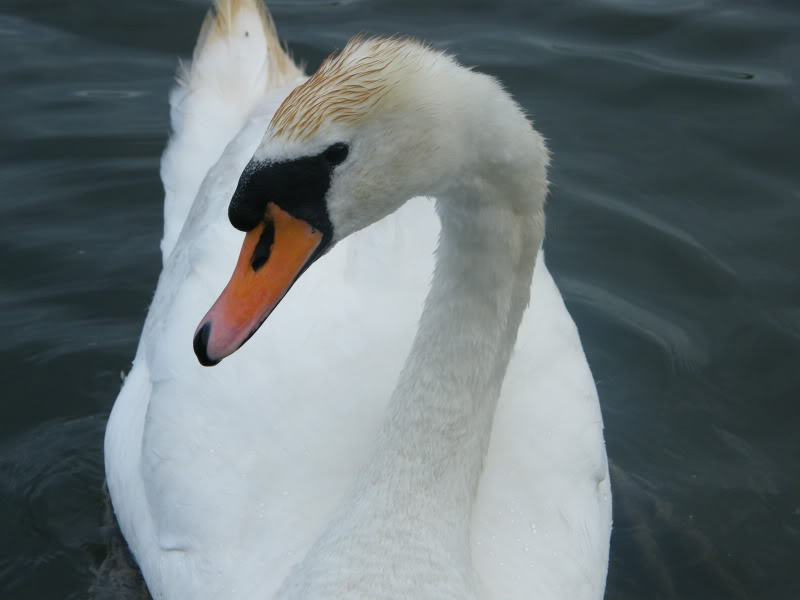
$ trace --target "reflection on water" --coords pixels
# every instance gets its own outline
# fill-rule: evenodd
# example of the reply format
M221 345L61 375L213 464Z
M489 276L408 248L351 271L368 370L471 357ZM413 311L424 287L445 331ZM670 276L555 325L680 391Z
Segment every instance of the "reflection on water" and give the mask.
M547 258L580 330L601 394L615 490L615 520L608 598L793 598L800 582L795 563L800 551L800 500L797 433L800 344L800 291L796 274L800 203L796 152L800 9L790 1L632 0L445 2L353 0L272 3L273 11L296 56L313 65L357 31L416 33L502 79L534 117L554 149L553 191L548 210ZM3 599L83 598L102 542L102 432L107 414L132 357L160 265L161 192L158 177L159 156L168 131L166 96L178 56L187 56L206 6L204 2L46 3L7 0L0 13L2 144L0 148L0 241L4 256L0 317L4 410L0 425L0 588Z
M85 98L94 98L111 100L116 99L125 99L136 98L144 95L148 92L132 90L114 90L91 89L87 90L81 90L74 92L74 95Z

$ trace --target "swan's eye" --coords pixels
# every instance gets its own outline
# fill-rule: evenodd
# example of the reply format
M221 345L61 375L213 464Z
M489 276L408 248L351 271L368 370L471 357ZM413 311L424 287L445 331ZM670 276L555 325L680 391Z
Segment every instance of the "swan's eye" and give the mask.
M324 151L324 155L326 160L330 165L335 166L340 164L345 161L349 153L349 146L344 143L335 143Z

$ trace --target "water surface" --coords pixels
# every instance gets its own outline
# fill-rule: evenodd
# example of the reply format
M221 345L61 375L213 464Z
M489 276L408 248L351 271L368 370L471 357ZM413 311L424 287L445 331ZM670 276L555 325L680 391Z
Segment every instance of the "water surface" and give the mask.
M798 597L800 544L800 285L798 281L800 214L799 124L800 6L795 1L673 0L506 0L500 1L334 0L272 3L273 13L294 54L312 67L356 32L412 33L501 78L534 118L554 149L553 190L548 207L547 259L579 328L600 391L615 496L608 599L786 599ZM0 428L0 597L4 599L83 598L102 536L102 438L105 421L135 348L160 267L161 192L157 163L168 133L167 94L177 58L189 55L207 4L164 0L55 2L4 0L0 4L0 273L0 373L4 387Z

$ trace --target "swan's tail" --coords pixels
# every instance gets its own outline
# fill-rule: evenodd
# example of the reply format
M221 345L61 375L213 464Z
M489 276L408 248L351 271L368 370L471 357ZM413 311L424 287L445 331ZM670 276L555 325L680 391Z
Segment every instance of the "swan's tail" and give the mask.
M195 87L203 84L203 80L214 80L219 85L230 84L229 93L236 97L243 87L252 87L251 81L254 76L260 78L258 83L268 88L279 88L293 85L302 74L280 43L272 17L261 0L216 0L215 5L208 13L201 28L191 64L180 66L178 78L181 87Z
M217 161L225 147L244 124L248 115L258 101L272 90L296 86L303 73L281 46L272 18L261 0L216 0L214 8L210 10L202 26L191 62L179 65L176 85L170 95L172 135L162 159L161 175L165 190L165 228L161 248L165 263L172 250L200 185L209 168Z

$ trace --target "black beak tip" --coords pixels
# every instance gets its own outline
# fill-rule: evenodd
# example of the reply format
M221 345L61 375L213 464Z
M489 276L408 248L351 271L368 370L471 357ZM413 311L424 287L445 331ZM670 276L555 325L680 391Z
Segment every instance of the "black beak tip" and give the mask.
M207 347L210 336L211 326L211 322L206 322L196 333L194 337L193 344L194 351L197 358L201 365L208 367L213 366L219 363L219 360L213 360L208 356Z

